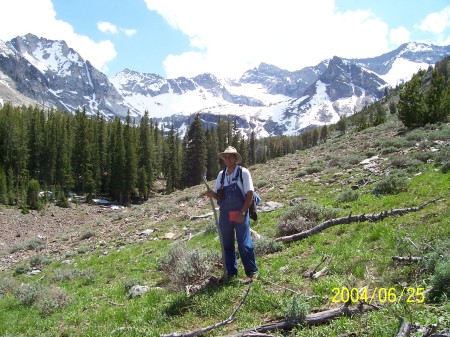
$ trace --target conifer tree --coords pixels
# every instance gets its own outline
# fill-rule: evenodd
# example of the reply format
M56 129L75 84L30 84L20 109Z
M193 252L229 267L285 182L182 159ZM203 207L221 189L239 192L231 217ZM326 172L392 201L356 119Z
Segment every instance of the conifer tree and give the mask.
M129 111L126 118L126 123L124 129L124 149L126 146L125 156L124 187L125 202L129 205L131 197L133 194L137 185L137 164L136 144L134 131L134 127L131 123L131 119Z
M42 209L43 206L38 194L39 194L40 188L39 182L35 179L31 179L28 185L27 194L27 206L31 209L38 210Z
M165 161L164 165L165 169L166 187L166 193L172 193L176 188L178 184L179 177L178 164L177 152L176 148L177 148L175 133L173 121L168 134L165 140Z
M205 141L204 137L204 133L201 120L199 114L196 114L195 118L191 124L187 133L187 139L185 153L186 151L185 160L185 164L184 168L186 173L186 186L188 187L200 184L202 181L203 170L205 165L206 153Z
M444 104L442 104L445 87L445 79L444 75L440 74L435 70L432 70L431 75L431 82L428 90L425 95L426 110L425 119L424 123L434 123L445 120L449 111L449 107Z
M85 106L81 111L77 110L75 116L76 121L75 140L73 152L73 159L74 163L73 165L77 190L83 193L87 193L88 197L92 197L95 189L92 158L92 141L93 139L87 116Z
M139 188L141 196L147 199L149 193L153 186L154 178L153 155L153 149L152 131L148 111L145 111L144 115L141 119L139 129L139 146L138 144L139 152L138 151L139 159L139 172L140 170L139 179Z
M411 129L420 126L424 125L425 105L423 92L422 94L421 89L421 82L420 75L414 75L411 80L404 85L401 91L399 96L398 113L398 118L406 127Z
M325 126L322 126L320 133L320 138L321 142L326 142L326 141L329 136L329 129L327 125L323 125Z
M211 129L206 131L207 156L206 163L206 176L207 180L211 180L217 177L217 173L219 172L221 168L217 160L218 154L220 152L218 145L218 137L217 132L215 128L211 128Z
M6 175L3 167L0 166L0 203L5 205L9 204L9 193L8 188Z
M119 118L115 117L114 123L110 139L110 143L109 147L110 151L110 170L111 174L110 183L110 188L112 196L121 204L123 200L125 161L125 151L123 135L122 124Z
M252 130L249 141L248 160L248 164L251 165L257 164L256 163L256 145L255 132Z

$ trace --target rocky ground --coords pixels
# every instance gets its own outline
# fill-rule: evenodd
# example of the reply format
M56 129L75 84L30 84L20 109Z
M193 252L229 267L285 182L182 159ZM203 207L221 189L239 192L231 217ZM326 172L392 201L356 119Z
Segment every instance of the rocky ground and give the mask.
M0 206L0 271L10 268L13 263L23 260L37 253L46 256L61 257L70 250L75 250L94 235L98 241L100 235L110 235L120 230L120 226L114 226L114 213L125 212L126 208L115 210L109 207L85 204L73 204L68 208L62 208L49 203L42 212L33 210L26 214L22 214L19 208Z

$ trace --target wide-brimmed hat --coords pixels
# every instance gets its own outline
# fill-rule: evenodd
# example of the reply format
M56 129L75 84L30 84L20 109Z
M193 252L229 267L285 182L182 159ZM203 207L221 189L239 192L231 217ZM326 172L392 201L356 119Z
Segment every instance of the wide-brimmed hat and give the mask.
M226 154L235 154L237 158L236 163L242 163L242 158L241 156L234 147L230 146L228 146L223 152L219 153L219 157L222 159L224 159L223 155Z

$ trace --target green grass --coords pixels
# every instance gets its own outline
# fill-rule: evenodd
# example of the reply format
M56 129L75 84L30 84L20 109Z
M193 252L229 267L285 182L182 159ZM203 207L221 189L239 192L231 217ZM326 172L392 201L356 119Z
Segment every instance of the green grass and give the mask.
M360 214L375 214L392 209L417 207L438 197L443 198L419 211L387 218L382 221L357 223L336 226L300 241L284 244L280 251L257 257L261 279L254 283L245 303L238 312L232 324L215 329L210 335L222 335L260 325L288 315L297 296L315 297L304 304L312 310L322 310L339 305L331 302L334 288L376 288L429 287L433 279L432 271L423 271L418 264L398 264L391 259L393 255L422 256L443 240L450 237L450 216L449 199L450 177L432 164L423 164L406 173L408 179L407 190L394 194L372 194L377 182L385 177L384 173L376 175L367 172L357 163L366 157L361 151L382 154L380 146L394 145L398 149L412 145L403 139L385 140L387 133L395 134L397 130L391 122L358 134L347 135L314 149L251 168L254 179L260 181L258 189L264 201L277 201L284 204L284 208L268 213L260 213L258 222L252 224L252 228L265 237L275 239L279 222L292 209L288 202L296 198L306 198L309 204L339 208L338 217ZM235 280L228 284L213 285L193 295L171 289L169 278L159 270L160 263L175 243L163 240L148 240L122 246L119 241L106 248L83 243L69 256L73 264L67 265L51 259L41 266L43 273L33 276L8 270L0 272L0 330L3 336L157 336L174 332L185 332L199 329L227 319L243 298L248 285ZM436 301L426 298L425 303L387 303L378 310L349 318L344 316L325 324L311 327L299 326L290 332L297 336L335 336L351 332L375 337L396 335L399 325L398 317L427 326L437 323L443 328L450 329L450 302L445 296ZM193 203L198 196L198 187L173 196L165 196L166 206L153 206L152 200L141 206L134 206L132 215L139 219L144 212L168 215L164 220L154 225L160 232L188 228L195 234L191 240L183 242L187 247L221 252L217 233L201 233L214 220L208 219L193 221L179 217L176 203L184 202ZM43 290L58 289L67 297L67 302L49 313L44 313L38 299L34 304L22 304L13 292L21 283L40 286ZM358 189L358 198L337 203L335 198L363 177L374 181ZM142 297L129 299L126 290L133 283L155 287ZM326 275L314 280L304 276L316 268L324 257L330 261ZM372 148L354 146L354 142L363 144L377 135L381 138ZM298 171L314 166L314 175L298 175ZM343 154L346 159L340 159L345 165L327 165L332 159L336 164ZM414 137L432 132L432 128L414 133ZM221 276L220 266L214 266L213 274ZM439 130L439 137L447 139L449 133ZM199 213L210 211L208 202ZM124 215L117 215L114 221L123 221ZM383 162L383 170L390 164L388 160ZM330 155L330 149L343 153ZM84 233L94 233L88 227ZM240 278L244 277L241 265ZM277 337L284 334L273 332Z

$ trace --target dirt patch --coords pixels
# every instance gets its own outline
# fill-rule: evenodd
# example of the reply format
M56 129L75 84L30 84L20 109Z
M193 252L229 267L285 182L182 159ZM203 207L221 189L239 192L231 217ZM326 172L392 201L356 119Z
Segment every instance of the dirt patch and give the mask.
M70 208L63 208L50 204L41 211L31 211L27 214L22 214L20 210L15 208L0 207L0 270L8 269L13 264L36 254L36 250L25 248L34 240L40 240L45 244L37 252L42 255L61 256L70 249L74 249L81 244L84 233L91 231L96 234L97 240L107 233L112 233L114 225L113 217L114 213L127 211L125 210L116 211L109 208L96 205L82 204L78 205L72 204Z

